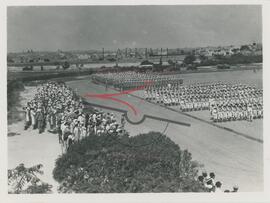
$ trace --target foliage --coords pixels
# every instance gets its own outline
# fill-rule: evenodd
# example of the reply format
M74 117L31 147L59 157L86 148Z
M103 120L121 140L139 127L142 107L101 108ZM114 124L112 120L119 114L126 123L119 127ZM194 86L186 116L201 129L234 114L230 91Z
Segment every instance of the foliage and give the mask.
M198 69L197 65L193 64L189 64L187 67L187 70L197 70Z
M69 62L65 61L62 66L64 70L69 68L70 66Z
M174 65L172 66L176 65L176 61L175 63L174 61L170 59L167 61L169 65Z
M98 136L92 135L71 146L70 150L57 159L56 166L53 172L54 177L60 184L59 191L64 193L75 192L77 193L118 192L195 192L204 191L204 187L194 178L197 176L197 168L198 164L192 160L191 154L186 150L180 150L179 146L163 134L155 132L151 132L147 134L141 134L133 137L125 136L114 136L104 135Z
M218 67L216 68L221 69L230 69L230 66L227 64L220 64L216 66Z
M240 64L257 63L261 63L262 61L262 56L260 55L249 55L235 54L231 56L221 56L217 57L214 59L207 59L203 60L200 64L200 66L208 66L222 64L227 64L231 65L236 64Z
M36 175L38 174L42 175L43 171L41 170L42 166L41 164L36 165L29 168L25 168L24 164L19 164L16 168L8 170L8 177L9 193L13 193L17 194L22 193L50 193L51 191L52 186L46 183L42 182L38 176Z
M140 65L152 65L155 64L147 60L145 60L141 62Z
M242 45L240 48L241 52L242 50L246 50L250 51L250 47L247 45Z
M47 183L43 183L42 181L42 183L38 185L39 184L35 183L34 184L29 186L26 190L22 191L22 193L31 194L38 194L51 193L51 190L52 186Z
M191 54L189 55L187 55L184 59L183 63L188 64L193 64L193 63L196 59L195 55Z
M49 80L55 78L55 79L59 78L70 77L82 76L86 75L90 75L94 73L94 70L93 70L89 68L86 68L82 69L78 69L74 70L70 69L64 70L55 70L43 72L42 71L36 72L37 71L31 72L9 72L8 74L8 78L15 81L16 80L21 80L22 82L26 82L40 80Z

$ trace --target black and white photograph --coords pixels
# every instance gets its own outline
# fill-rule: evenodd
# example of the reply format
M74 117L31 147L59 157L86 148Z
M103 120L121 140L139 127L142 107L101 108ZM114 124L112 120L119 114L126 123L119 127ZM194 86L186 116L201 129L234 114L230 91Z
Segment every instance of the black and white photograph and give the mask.
M263 20L263 6L258 0L258 4L223 4L125 5L7 5L6 10L6 49L4 53L6 61L7 132L6 139L7 156L6 181L7 195L36 194L151 193L207 193L228 195L248 193L259 193L265 191L264 130L264 106L263 69L264 65Z

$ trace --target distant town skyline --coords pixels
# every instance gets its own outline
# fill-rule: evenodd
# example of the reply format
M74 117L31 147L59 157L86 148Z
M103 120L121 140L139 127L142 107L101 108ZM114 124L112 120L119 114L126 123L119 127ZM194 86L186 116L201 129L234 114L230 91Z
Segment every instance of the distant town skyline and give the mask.
M55 51L59 49L64 51L79 50L99 50L103 48L109 50L129 48L142 48L146 47L159 48L175 48L238 45L255 42L261 43L262 39L262 19L261 6L255 5L240 5L182 6L177 6L66 6L8 7L7 15L7 31L8 43L7 41L8 52L21 52L24 50L32 49L35 51Z

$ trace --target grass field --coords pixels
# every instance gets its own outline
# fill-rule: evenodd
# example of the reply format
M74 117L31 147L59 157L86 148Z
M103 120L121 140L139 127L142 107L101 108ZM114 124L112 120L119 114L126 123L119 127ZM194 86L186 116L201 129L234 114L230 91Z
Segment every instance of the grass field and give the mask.
M163 132L176 142L183 149L188 149L192 154L194 159L205 165L207 171L214 171L218 180L222 180L224 188L231 188L235 183L239 186L241 191L263 191L263 143L255 140L249 139L238 134L212 125L202 120L207 119L203 112L194 112L195 116L201 118L201 120L196 119L190 117L163 107L144 101L138 97L141 93L137 92L135 97L131 95L120 96L119 99L126 101L135 106L139 113L136 117L127 107L109 100L102 100L85 97L89 102L127 110L129 118L133 121L137 121L141 119L144 114L148 114L182 122L190 123L192 127L187 127L174 124L169 124L168 128L165 127L167 123L149 119L138 125L134 125L127 123L126 127L132 136L150 131L158 131ZM184 83L190 82L215 81L241 82L255 85L262 88L262 72L260 71L253 73L253 71L235 71L233 72L207 73L183 74ZM262 120L251 123L243 122L229 122L222 124L240 133L249 133L249 135L262 140ZM83 96L87 93L110 93L115 91L110 89L106 91L104 87L100 85L93 84L87 77L86 79L70 81L66 83ZM121 113L115 112L119 119Z

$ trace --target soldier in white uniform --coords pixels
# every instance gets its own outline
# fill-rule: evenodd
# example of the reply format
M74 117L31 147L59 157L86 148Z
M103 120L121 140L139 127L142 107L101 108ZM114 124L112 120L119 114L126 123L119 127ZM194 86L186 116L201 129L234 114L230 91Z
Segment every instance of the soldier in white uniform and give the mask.
M252 122L253 118L253 110L251 104L247 106L249 107L247 109L248 115L248 121Z

